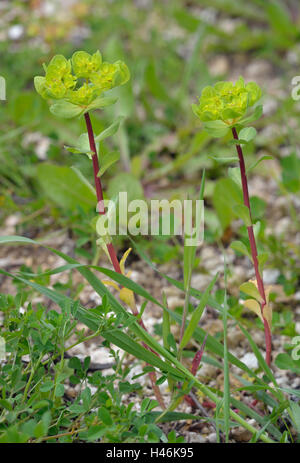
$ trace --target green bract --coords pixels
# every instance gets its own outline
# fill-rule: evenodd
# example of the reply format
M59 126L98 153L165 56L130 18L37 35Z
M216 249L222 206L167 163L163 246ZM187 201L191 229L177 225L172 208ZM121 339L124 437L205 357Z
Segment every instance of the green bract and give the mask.
M211 122L218 123L220 129L226 130L226 126L231 126L240 123L247 110L255 104L261 98L261 88L254 82L250 82L246 84L241 76L235 84L231 82L219 82L212 86L208 86L203 89L201 96L199 100L199 105L193 105L193 111L209 128Z
M112 103L116 101L114 99L101 96L103 92L126 83L130 79L130 74L128 68L124 62L118 60L114 63L102 62L102 58L99 51L91 55L83 51L78 51L73 54L72 58L68 60L62 55L57 55L53 57L48 66L44 65L45 72L45 76L36 76L34 82L36 90L43 98L53 100L60 100L59 105L55 103L55 107L53 112L63 117L74 117L82 114L91 109L100 108L107 105L109 101ZM74 105L79 107L77 111L72 106ZM73 110L69 113L69 108Z
M72 59L72 64L74 72L77 77L89 78L92 73L99 71L102 62L102 58L100 53L98 50L95 54L91 55L83 51L78 51L73 54Z

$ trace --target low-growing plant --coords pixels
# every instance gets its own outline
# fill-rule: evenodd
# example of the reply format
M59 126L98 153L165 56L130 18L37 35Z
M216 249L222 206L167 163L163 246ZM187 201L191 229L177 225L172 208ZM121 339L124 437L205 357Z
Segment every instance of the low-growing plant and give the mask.
M247 245L240 241L234 241L232 248L248 256L253 262L256 280L243 283L240 288L250 299L244 300L244 305L255 313L262 321L264 325L266 348L266 362L270 367L271 361L272 341L271 337L272 321L272 310L269 300L270 287L265 289L262 274L264 265L268 257L266 253L258 253L251 211L248 187L247 173L262 161L268 157L264 156L246 169L242 146L252 141L257 133L254 127L247 127L248 124L258 119L262 114L262 105L255 105L261 99L261 88L254 82L245 83L241 76L236 83L228 82L219 82L212 86L204 87L198 105L193 105L194 114L203 122L203 129L214 137L225 137L231 130L238 158L230 158L224 161L232 162L236 160L239 164L241 183L238 176L237 168L229 168L229 177L242 188L243 198L243 204L235 204L232 197L233 210L242 219L247 229L250 247L250 253ZM248 114L251 109L252 113Z

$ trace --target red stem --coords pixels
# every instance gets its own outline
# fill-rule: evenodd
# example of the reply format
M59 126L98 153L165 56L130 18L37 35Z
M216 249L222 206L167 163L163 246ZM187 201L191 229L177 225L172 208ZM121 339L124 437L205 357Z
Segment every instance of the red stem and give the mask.
M262 277L259 270L259 265L257 255L257 248L253 229L252 225L247 228L251 251L258 288L260 294L262 299L261 306L261 310L262 316L266 303L266 299L263 281ZM242 145L236 144L236 149L238 154L241 176L243 194L244 204L248 207L250 216L251 219L251 209L250 205L248 188L248 184L245 165L244 158L241 146ZM270 367L271 359L271 354L272 344L271 333L270 328L266 320L263 315L264 321L265 336L266 348L266 362ZM238 140L238 136L235 126L232 129L233 136L235 140Z
M92 159L93 164L94 178L96 190L97 200L97 210L100 215L105 214L105 210L103 200L103 191L100 177L98 176L99 170L99 164L95 140L92 126L90 118L89 113L85 113L84 115L86 123L91 151L93 152ZM149 373L149 375L154 393L161 407L165 410L165 405L158 386L156 384L156 375L154 371ZM112 243L108 243L106 246L112 263L115 271L120 274L122 274L120 266L114 247ZM147 331L145 326L141 318L138 322L143 329ZM142 343L144 347L151 351L157 355L159 355L144 343ZM133 313L136 317L138 315L138 311L133 311Z
M90 118L89 114L85 113L84 115L86 123L88 134L91 151L93 152L92 159L93 164L94 178L96 190L97 200L97 210L100 215L105 214L105 210L103 200L103 191L100 177L98 176L99 170L99 164L96 146L94 135ZM120 274L122 273L120 267L115 250L112 243L107 244L107 249L109 254L115 271Z

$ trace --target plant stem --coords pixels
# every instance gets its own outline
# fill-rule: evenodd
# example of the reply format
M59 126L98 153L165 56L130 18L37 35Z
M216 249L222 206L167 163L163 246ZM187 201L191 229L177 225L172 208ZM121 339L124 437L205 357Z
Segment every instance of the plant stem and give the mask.
M96 189L97 201L98 202L97 209L100 215L105 214L105 211L103 199L103 192L101 180L98 175L99 171L99 164L96 146L93 130L90 118L89 113L85 113L84 115L86 123L88 134L91 151L93 152L92 158L95 184ZM115 271L120 274L122 273L120 267L115 250L112 243L108 243L106 246L112 263Z
M94 134L89 114L88 112L84 114L89 140L90 148L93 154L92 158L97 199L98 204L97 209L100 215L105 214L105 211L103 199L103 190L100 177L98 176L99 170L99 164ZM111 242L106 245L112 263L115 271L120 274L122 274L120 266L113 244ZM162 408L165 408L164 402L160 392L159 388L156 384L156 376L155 372L150 372L149 375L154 393L158 401ZM139 319L138 322L143 329L147 331L146 327L141 319ZM132 311L135 316L139 315L136 307L131 307ZM159 355L150 348L150 347L145 344L143 344L145 348L151 351L157 355Z
M258 288L262 301L260 305L261 307L261 311L264 321L265 338L266 346L266 362L270 367L271 359L272 342L271 331L269 325L266 319L265 319L263 311L266 304L266 299L263 280L262 276L259 270L259 265L257 255L257 248L253 229L253 225L246 228L247 230L250 244L251 252L256 278ZM245 165L244 158L242 150L241 145L237 144L236 149L238 154L241 176L243 194L244 204L249 208L250 220L251 218L251 210L249 197L248 184ZM235 140L238 140L238 135L235 127L232 128L232 133Z

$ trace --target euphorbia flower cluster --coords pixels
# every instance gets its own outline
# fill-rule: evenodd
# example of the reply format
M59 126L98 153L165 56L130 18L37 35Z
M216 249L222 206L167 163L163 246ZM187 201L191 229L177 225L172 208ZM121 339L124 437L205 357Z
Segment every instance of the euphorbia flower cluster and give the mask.
M130 75L127 65L121 61L117 61L114 63L102 62L102 57L99 51L91 55L84 51L78 51L73 54L72 58L67 60L63 55L57 55L53 57L48 66L44 65L45 76L36 76L34 80L36 90L44 99L63 100L82 107L87 107L99 97L103 92L126 83L129 79Z
M249 107L252 107L261 97L261 88L254 82L250 82L246 84L241 76L235 84L231 82L218 82L213 86L208 86L203 89L201 95L199 102L199 106L193 104L193 109L196 115L204 122L220 120L230 125L239 121L246 113Z

